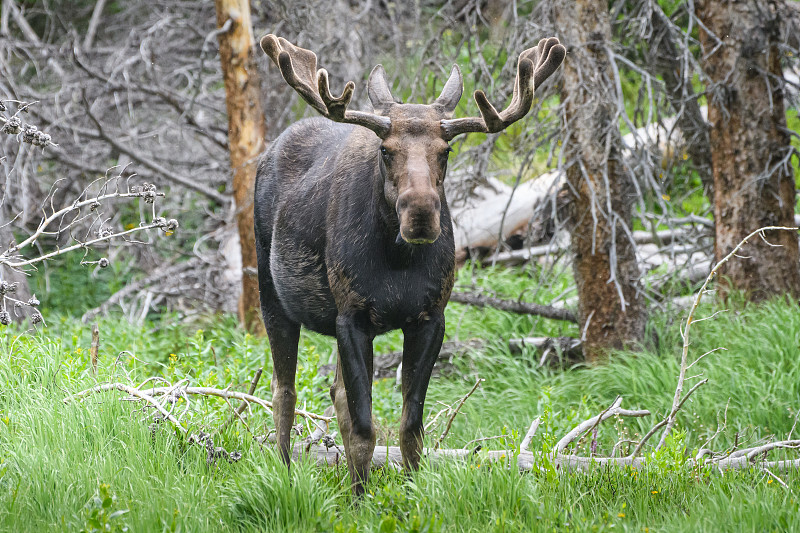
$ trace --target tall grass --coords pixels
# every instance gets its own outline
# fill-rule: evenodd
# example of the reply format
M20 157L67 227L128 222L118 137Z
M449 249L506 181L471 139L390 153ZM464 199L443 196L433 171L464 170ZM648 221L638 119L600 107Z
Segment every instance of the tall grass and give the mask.
M243 452L240 463L207 465L205 450L187 444L166 425L151 427L152 414L112 393L91 397L80 403L63 404L63 397L94 384L88 361L89 330L72 319L51 318L49 328L39 333L4 332L0 340L0 531L88 530L107 523L111 531L287 531L531 531L620 529L634 531L800 531L799 474L780 474L791 490L758 471L718 474L690 468L684 458L716 432L724 418L727 425L710 446L720 450L790 433L800 404L800 310L797 303L774 301L759 307L737 308L695 325L691 350L696 356L716 347L726 347L696 365L710 380L687 405L667 448L650 458L644 470L600 469L587 473L558 473L542 461L541 468L525 475L506 465L483 463L480 451L472 461L424 467L411 477L391 470L375 472L363 503L352 504L346 467L322 468L302 460L288 474L270 449L262 449L240 423L217 437L217 444ZM486 348L457 362L458 372L432 380L426 410L432 413L466 393L478 376L486 380L456 419L444 445L458 448L479 437L498 437L483 443L486 448L516 450L532 418L541 416L544 424L530 448L546 450L578 421L598 413L621 394L627 407L651 409L655 416L607 423L600 431L600 448L606 453L619 438L635 439L669 409L677 375L680 339L676 314L654 316L641 351L613 354L607 364L560 369L538 368L536 353L510 354L506 348L509 337L533 334L576 334L572 325L451 304L447 312L449 338L484 338ZM269 399L270 364L267 342L244 334L230 317L212 316L188 329L167 317L138 329L110 319L101 322L102 346L99 380L141 380L153 374L174 381L187 377L204 384L245 388L257 366L265 366L265 376L256 393ZM298 396L303 407L320 412L329 404L330 377L317 376L319 365L329 362L332 340L305 333L301 340ZM394 442L401 397L392 379L375 384L374 401L381 442ZM229 409L223 401L197 401L189 417L191 431L217 428ZM474 280L499 293L513 297L531 279L496 268ZM271 415L255 410L248 423L253 433L265 433L271 425ZM378 350L399 349L402 337L396 334L379 339ZM544 302L562 288L553 287L531 297ZM576 451L585 453L588 442L580 442Z

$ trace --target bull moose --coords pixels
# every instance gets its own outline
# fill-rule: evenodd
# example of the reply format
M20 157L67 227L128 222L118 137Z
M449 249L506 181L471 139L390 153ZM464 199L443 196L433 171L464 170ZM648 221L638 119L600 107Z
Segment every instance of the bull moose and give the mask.
M507 109L498 112L480 89L474 95L481 117L452 118L463 89L461 70L455 65L439 97L430 105L398 103L392 96L382 65L375 66L368 79L368 93L374 112L347 109L356 84L348 81L340 97L330 94L327 70L317 68L316 54L271 34L260 39L261 48L279 68L286 82L322 116L296 122L274 141L259 163L255 191L255 229L261 304L274 364L272 391L278 450L288 466L291 457L290 432L294 420L296 399L295 380L300 326L337 338L338 352L336 376L330 391L344 445L353 490L357 496L364 492L375 445L372 409L373 338L394 328L403 330L402 387L403 404L399 440L405 469L418 469L422 447L424 402L431 374L442 344L445 328L444 310L454 283L455 251L452 224L443 186L452 138L468 132L497 133L525 116L533 105L534 89L556 70L565 57L565 49L556 38L545 39L519 55L512 99Z

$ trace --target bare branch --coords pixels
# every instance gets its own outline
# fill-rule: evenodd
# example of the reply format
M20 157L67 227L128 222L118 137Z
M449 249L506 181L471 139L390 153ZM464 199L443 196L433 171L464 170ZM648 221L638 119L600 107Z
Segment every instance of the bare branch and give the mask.
M434 445L434 449L438 449L441 443L448 434L454 420L461 408L469 397L473 394L484 380L479 378L469 392L462 398L460 400L452 411L448 419L444 430L437 440Z
M598 425L609 418L620 416L641 417L651 415L650 411L644 410L629 410L620 408L623 397L619 396L610 407L598 415L587 420L581 423L568 433L557 443L553 449L553 454L556 456L560 455L573 441L577 439L583 434L591 430Z
M732 258L753 236L761 234L765 231L777 230L792 231L796 232L798 228L775 226L768 226L757 229L747 236L713 267L695 297L694 302L688 314L682 334L683 344L678 382L673 400L672 408L667 417L667 423L656 449L660 449L663 445L675 422L675 417L682 404L682 394L686 371L691 366L688 362L688 354L690 343L690 331L697 309L709 283L713 280L720 268Z

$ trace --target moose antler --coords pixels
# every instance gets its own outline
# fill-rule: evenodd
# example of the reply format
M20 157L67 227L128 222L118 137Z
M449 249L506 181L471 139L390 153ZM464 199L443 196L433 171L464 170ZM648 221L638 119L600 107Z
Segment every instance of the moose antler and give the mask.
M561 64L566 54L566 50L555 37L540 40L537 46L526 50L520 54L517 65L517 72L512 99L508 107L499 113L482 90L475 91L474 96L482 117L473 117L441 120L441 124L445 135L448 140L460 134L472 132L495 133L501 131L522 118L528 113L533 103L534 89L546 80Z
M368 128L382 138L388 134L391 124L390 118L380 115L347 109L355 87L354 82L348 81L340 97L334 97L329 90L328 72L324 69L317 70L317 57L314 52L296 46L285 39L269 34L261 38L260 45L263 50L280 69L285 81L310 105L322 115L334 121L359 125Z

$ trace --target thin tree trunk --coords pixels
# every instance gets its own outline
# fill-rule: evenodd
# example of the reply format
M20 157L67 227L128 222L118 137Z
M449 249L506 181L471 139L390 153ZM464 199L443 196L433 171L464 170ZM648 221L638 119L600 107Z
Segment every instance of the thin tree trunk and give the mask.
M572 247L575 255L574 270L579 299L579 323L587 359L594 360L602 356L609 350L630 345L642 338L646 319L646 312L640 288L640 275L633 244L628 235L632 219L633 181L625 168L621 152L621 137L618 124L618 96L607 51L611 36L607 2L598 0L557 0L555 12L555 21L561 40L569 49L564 63L562 99L565 104L563 148L566 174L573 195L571 203Z
M266 127L260 103L260 81L253 54L254 42L248 0L215 0L218 28L222 28L230 19L230 30L219 33L220 54L226 93L226 104L229 123L229 139L236 218L241 247L243 274L242 292L239 302L239 318L249 332L262 332L263 328L258 311L260 307L257 277L251 273L256 267L256 260L253 209L253 195L257 158L264 148Z
M781 57L778 46L781 37L780 2L769 0L753 0L730 2L703 0L696 3L696 14L701 21L700 38L705 71L713 83L708 89L711 152L714 168L715 254L717 261L729 253L744 236L763 226L792 226L795 204L795 184L790 159L793 152L786 126ZM741 257L726 264L721 272L723 295L734 289L745 291L749 299L757 301L784 293L800 296L800 255L797 235L784 231L766 233L766 240L754 239L742 250Z

